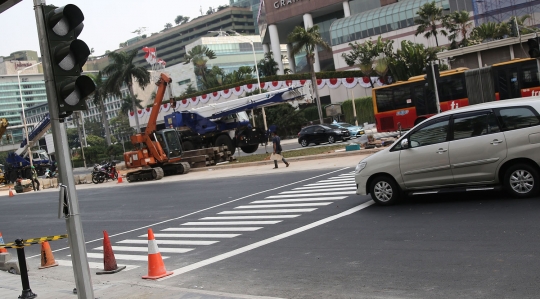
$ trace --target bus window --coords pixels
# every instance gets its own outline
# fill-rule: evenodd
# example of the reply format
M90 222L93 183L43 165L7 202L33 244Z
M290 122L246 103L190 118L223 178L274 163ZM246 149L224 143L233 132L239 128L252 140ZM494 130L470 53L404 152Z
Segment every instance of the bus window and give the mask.
M521 71L522 79L522 87L520 87L524 89L527 88L532 88L537 87L539 86L538 71L536 66L524 66Z
M393 110L392 97L392 89L391 87L389 88L385 88L380 90L376 90L375 95L376 93L376 98L377 110L379 113Z
M400 86L395 88L393 94L393 103L394 109L403 109L411 107L414 107L411 96L410 87L411 86L406 85L404 86Z
M464 76L460 75L451 76L443 77L439 80L438 85L439 93L441 102L450 101L460 99L467 98L467 91L465 85Z

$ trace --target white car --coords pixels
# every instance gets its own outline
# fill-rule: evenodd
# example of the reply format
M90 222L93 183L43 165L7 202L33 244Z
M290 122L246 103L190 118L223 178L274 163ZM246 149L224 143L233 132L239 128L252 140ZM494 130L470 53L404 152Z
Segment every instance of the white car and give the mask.
M443 112L423 121L397 140L394 145L360 161L355 170L355 179L357 186L357 194L362 195L370 194L375 202L382 205L388 205L396 203L402 195L407 193L420 194L437 193L445 191L473 191L494 189L501 184L509 194L516 197L526 197L536 195L540 189L540 97L531 97L485 103Z

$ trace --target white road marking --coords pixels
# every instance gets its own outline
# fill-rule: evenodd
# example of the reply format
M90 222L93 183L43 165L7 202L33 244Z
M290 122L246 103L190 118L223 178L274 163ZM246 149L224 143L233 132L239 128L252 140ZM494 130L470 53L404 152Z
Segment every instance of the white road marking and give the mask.
M195 226L216 225L258 225L275 224L281 222L281 220L279 221L238 221L218 222L188 222L181 225L191 226Z
M316 182L320 184L321 183L340 183L353 182L356 180L352 179L342 179L338 180L323 180L318 182Z
M340 213L323 219L282 234L248 245L214 257L177 269L173 270L174 274L160 279L159 282L185 273L226 259L237 255L257 248L277 241L294 235L324 224L349 215L366 208L375 203L372 200Z
M202 220L238 220L257 219L274 219L289 218L293 218L301 216L299 215L261 215L259 216L231 216L211 217L206 217L199 219Z
M254 193L232 200L206 208L174 218L158 222L137 228L119 233L108 236L111 238L122 235L141 230L149 228L166 223L178 220L187 217L219 207L244 199L265 193L285 188L286 187L298 184L303 182L312 180L316 178L323 177L335 173L343 171L351 167L346 167L336 170L323 174L301 180L277 187L261 191ZM95 239L85 242L85 244L88 244L104 240L102 238ZM51 252L56 252L66 250L70 248L68 247L57 249ZM30 258L41 257L41 253L36 255L27 257L28 259Z
M302 207L319 206L323 206L331 204L333 202L319 202L317 203L303 203L283 204L277 204L261 205L257 205L239 206L234 209L248 209L269 208L287 208Z
M115 254L115 259L118 260L126 260L143 261L147 261L149 256L145 255L131 255L119 254ZM98 258L103 259L103 254L101 253L87 253L87 257L90 258ZM167 256L162 256L163 260L164 259L170 258Z
M354 177L354 174L340 174L342 175L338 175L338 177Z
M350 187L355 189L354 184L339 184L337 185L322 185L324 186L319 185L315 186L302 187L291 189L294 190L307 190L311 189L330 188L336 188L340 187L345 188Z
M120 251L139 252L148 252L148 247L140 247L120 246L112 246L113 251ZM170 253L185 253L194 250L194 248L165 248L159 247L159 251L161 252ZM103 249L102 245L101 247L94 248L94 250L103 250Z
M186 231L209 232L207 231L215 232L219 231L220 232L228 232L249 231L254 231L264 228L262 227L213 227L197 228L190 227L186 228L168 228L160 231Z
M351 180L355 178L353 177L334 177L330 178L324 179L324 181L334 181Z
M155 237L164 238L210 238L208 239L217 238L233 238L240 235L241 234L167 234L158 233L154 234ZM147 234L139 236L140 237L147 237Z
M160 244L165 245L210 245L220 242L218 241L192 241L188 240L184 241L184 240L180 241L174 240L155 240L158 245ZM139 240L128 239L120 241L115 243L128 244L148 244L148 240Z
M288 191L282 192L278 194L293 194L297 193L314 192L320 192L335 191L352 190L356 190L356 187L342 187L338 188L326 188L318 189L306 190Z
M331 197L311 198L303 198L287 199L267 200L260 200L251 202L250 204L269 203L277 203L298 202L306 202L315 201L336 200L340 200L345 198L347 197L344 196L340 197Z
M89 266L89 268L94 269L102 270L104 269L104 265L103 263L93 262L88 262ZM65 266L72 267L72 261L70 260L56 260L58 259L54 260L60 265L58 266ZM139 267L140 266L130 265L126 265L118 264L118 266L126 266L126 269L125 269L121 271L127 271L135 269Z
M310 208L306 209L287 209L267 210L245 210L239 211L241 210L233 211L226 211L218 213L219 214L257 214L278 213L297 213L310 212L316 210L316 208Z
M346 184L350 185L354 185L356 183L353 181L349 182L338 182L320 183L316 183L304 185L307 186L321 186L338 185Z
M321 195L319 196L338 195L349 195L356 194L356 191L342 191L344 192L340 192L320 193L300 194L289 194L277 195L266 197L267 199L274 198L284 198L301 197L316 196Z

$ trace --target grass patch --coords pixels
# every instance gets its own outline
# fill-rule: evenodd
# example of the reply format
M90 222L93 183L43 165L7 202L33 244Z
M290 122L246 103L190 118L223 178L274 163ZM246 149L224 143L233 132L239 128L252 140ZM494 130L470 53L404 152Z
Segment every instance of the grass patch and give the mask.
M294 157L315 155L332 152L336 150L343 149L345 148L346 144L338 145L321 147L309 148L305 148L297 150L292 150L283 152L285 159ZM250 162L255 162L266 161L264 160L272 154L270 153L268 154L261 154L246 156L237 157L237 161L241 163Z

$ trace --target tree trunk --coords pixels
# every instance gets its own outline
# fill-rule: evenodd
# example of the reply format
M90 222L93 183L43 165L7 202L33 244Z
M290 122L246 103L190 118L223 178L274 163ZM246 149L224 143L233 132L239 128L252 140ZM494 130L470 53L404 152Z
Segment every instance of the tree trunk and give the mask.
M312 87L315 93L316 98L316 102L318 110L320 124L323 124L323 117L321 104L319 95L318 90L316 76L313 65L314 63L314 59L312 59L311 54L310 56L308 52L307 56L307 60L310 67L312 86Z
M102 119L102 121L104 125L106 141L108 146L110 146L112 143L111 139L109 123L105 109L105 105L104 105L103 101L100 101L100 107Z
M128 86L128 90L129 90L132 102L132 108L134 112L136 127L136 131L135 133L137 134L141 132L138 116L134 93L132 84L129 84Z

